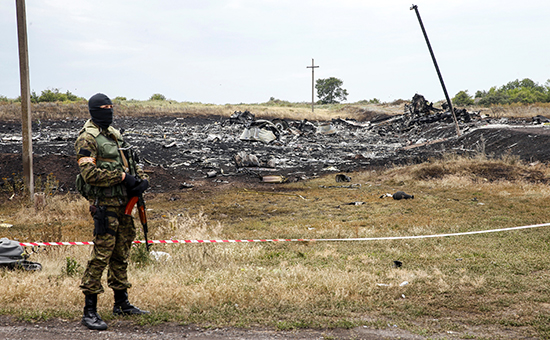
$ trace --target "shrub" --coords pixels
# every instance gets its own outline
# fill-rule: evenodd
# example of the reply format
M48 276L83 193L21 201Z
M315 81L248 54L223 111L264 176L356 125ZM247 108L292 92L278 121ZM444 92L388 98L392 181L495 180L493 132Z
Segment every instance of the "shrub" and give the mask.
M377 98L371 98L373 99L365 100L361 100L356 103L357 104L363 105L368 104L381 104L382 102Z
M540 85L529 78L526 78L520 81L519 79L510 82L504 85L499 88L495 87L491 87L488 91L476 91L475 98L479 100L479 104L485 106L508 104L517 103L530 104L535 103L550 102L550 81L547 81L545 86Z
M458 106L466 106L473 105L474 101L472 97L468 94L468 90L464 90L466 91L462 91L458 92L452 100L453 104L457 105Z
M76 101L87 100L85 98L79 97L73 94L67 90L66 93L61 93L57 87L53 89L47 89L42 91L40 96L37 96L34 90L31 95L31 101L35 103L42 102L60 102L69 101L73 102Z
M34 103L38 103L39 101L39 97L34 90L31 93L31 102Z
M167 98L163 95L159 93L156 93L151 96L149 100L153 101L154 100L165 101L166 99Z
M80 265L77 261L77 260L71 257L66 257L66 262L65 266L62 271L67 276L73 277L79 275L81 271L82 267Z

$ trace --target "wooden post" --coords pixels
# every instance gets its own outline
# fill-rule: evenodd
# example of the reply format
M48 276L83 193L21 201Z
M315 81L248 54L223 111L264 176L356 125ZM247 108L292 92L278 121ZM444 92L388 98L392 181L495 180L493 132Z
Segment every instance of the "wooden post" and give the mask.
M23 168L25 183L31 200L34 200L34 186L32 148L32 121L31 112L30 89L29 64L28 57L27 29L26 18L25 0L16 0L17 23L20 69L21 99L22 127L22 142L23 146L22 153Z
M311 68L312 70L312 112L314 112L314 70L315 68L319 68L319 66L315 66L314 64L314 60L312 57L312 65L310 66L305 67L307 68Z

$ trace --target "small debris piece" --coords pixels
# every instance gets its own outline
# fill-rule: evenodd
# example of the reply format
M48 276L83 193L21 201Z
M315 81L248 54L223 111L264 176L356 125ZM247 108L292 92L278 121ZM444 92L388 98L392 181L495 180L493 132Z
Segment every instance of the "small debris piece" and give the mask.
M185 182L183 183L181 183L179 188L181 189L179 190L184 189L193 188L194 186L193 184L189 184Z
M170 260L171 259L171 255L168 253L160 251L151 251L150 254L154 257L156 261L166 260Z
M239 168L242 167L259 167L260 163L258 159L255 155L249 154L243 151L238 152L234 157L235 162Z
M348 176L343 174L337 174L335 177L335 181L338 182L349 182L351 181L351 177Z
M392 196L394 200L409 199L414 199L414 195L410 195L405 193L406 192L400 191L395 192Z
M536 115L538 116L532 117L533 124L539 124L546 123L550 123L550 119L541 115Z
M176 146L177 144L176 142L172 142L172 143L165 145L162 146L165 148L170 148Z
M286 182L287 179L283 176L277 175L265 175L267 176L262 176L262 182L267 183L282 183Z
M357 201L355 202L351 202L346 205L352 205L357 206L365 204L365 202Z

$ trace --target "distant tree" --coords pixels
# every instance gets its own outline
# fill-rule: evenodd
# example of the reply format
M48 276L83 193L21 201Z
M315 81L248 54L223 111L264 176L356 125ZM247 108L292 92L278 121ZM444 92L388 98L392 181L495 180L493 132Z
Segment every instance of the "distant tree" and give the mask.
M340 87L343 85L343 81L335 77L331 77L326 79L320 79L316 80L317 95L319 99L319 104L331 104L338 103L347 99L348 91Z
M508 96L511 103L525 103L530 104L539 102L545 102L547 98L547 94L544 92L534 88L520 87L507 91Z
M526 104L550 102L550 81L547 81L545 85L540 85L534 81L528 78L526 78L521 80L517 79L506 84L499 88L495 87L491 87L488 91L477 91L475 97L479 104L486 106L507 104L516 103L524 103Z
M85 98L79 97L73 94L67 90L66 93L61 93L58 88L42 90L40 97L35 94L34 90L31 95L31 102L55 102L76 101L80 101L85 100Z
M459 91L452 100L453 104L457 105L458 106L466 106L473 105L474 101L472 97L468 94L468 90L464 90L466 91Z
M151 96L149 100L153 101L154 100L162 101L166 100L166 97L163 95L159 93L156 93Z
M86 99L77 96L73 94L68 90L67 90L65 94L65 95L67 99L65 100L72 101L77 101L84 100Z
M65 95L60 93L58 88L53 88L55 89L48 89L41 91L41 94L38 99L39 102L50 102L63 101L67 99Z
M373 98L369 100L369 103L372 104L379 104L381 103L380 99L376 98Z
M39 97L34 90L31 93L31 102L34 103L38 103L39 101Z
M118 96L113 99L115 101L126 101L127 99L127 98L122 96Z
M479 105L486 106L496 105L509 104L509 98L505 90L497 89L496 87L492 87L487 91L477 91L474 98L479 99Z

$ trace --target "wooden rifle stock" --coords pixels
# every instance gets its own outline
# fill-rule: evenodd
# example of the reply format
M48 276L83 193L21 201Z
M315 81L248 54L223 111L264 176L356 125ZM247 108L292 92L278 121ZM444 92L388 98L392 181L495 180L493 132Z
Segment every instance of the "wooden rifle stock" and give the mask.
M138 196L131 197L125 208L125 215L131 216L133 209L137 202L137 207L141 224L142 224L146 246L147 251L149 252L148 232L148 228L145 203L142 195Z
M145 203L143 197L143 193L138 196L132 196L127 204L125 208L125 215L131 216L133 208L137 204L138 211L141 224L143 229L146 246L147 252L149 252L148 229ZM130 151L133 164L132 168L130 170L132 176L138 176L136 164L139 160L137 155L132 151ZM138 184L143 180L138 177Z

